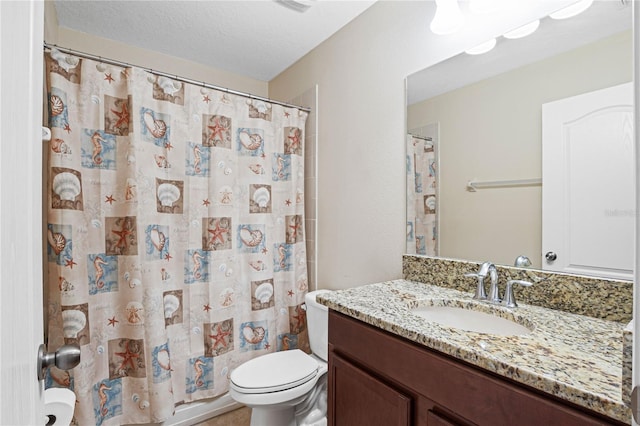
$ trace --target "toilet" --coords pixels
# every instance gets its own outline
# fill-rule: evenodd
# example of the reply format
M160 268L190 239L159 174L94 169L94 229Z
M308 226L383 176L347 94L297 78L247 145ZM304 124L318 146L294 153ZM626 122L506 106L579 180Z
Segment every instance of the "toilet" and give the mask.
M331 290L319 290L305 294L308 333L312 354L309 355L299 349L276 352L261 356L244 363L231 372L230 379L230 395L234 400L252 408L251 426L325 426L327 408L328 308L316 302L317 295Z

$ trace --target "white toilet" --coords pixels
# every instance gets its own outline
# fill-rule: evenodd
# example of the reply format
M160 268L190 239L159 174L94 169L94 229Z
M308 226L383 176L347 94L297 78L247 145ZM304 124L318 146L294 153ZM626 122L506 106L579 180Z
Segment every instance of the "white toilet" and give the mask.
M312 356L298 349L272 353L253 359L241 365L231 373L230 394L234 400L252 408L251 426L326 426L327 395L328 323L328 308L316 302L316 295L331 290L319 290L306 294L305 299L309 339Z

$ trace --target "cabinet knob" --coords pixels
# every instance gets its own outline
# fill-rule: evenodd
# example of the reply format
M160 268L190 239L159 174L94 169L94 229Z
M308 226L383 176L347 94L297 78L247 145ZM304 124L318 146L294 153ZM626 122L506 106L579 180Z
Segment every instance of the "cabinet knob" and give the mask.
M548 262L552 262L556 260L557 258L557 254L554 252L550 251L545 254L545 258Z

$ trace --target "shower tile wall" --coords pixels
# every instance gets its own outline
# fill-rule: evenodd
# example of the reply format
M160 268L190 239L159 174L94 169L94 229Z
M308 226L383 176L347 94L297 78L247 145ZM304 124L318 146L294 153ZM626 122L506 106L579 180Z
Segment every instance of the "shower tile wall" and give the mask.
M288 101L295 105L310 107L311 111L306 122L305 139L305 226L309 288L310 291L316 289L317 283L317 241L316 236L317 222L317 112L318 86L316 85L303 93Z

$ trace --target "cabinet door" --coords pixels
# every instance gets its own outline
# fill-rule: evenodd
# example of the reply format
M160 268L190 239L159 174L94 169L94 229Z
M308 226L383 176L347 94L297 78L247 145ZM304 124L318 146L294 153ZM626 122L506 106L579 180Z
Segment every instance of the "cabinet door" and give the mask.
M330 352L329 359L330 376L329 385L329 424L333 426L369 426L373 425L398 426L410 426L411 414L411 398L377 379L335 354Z

